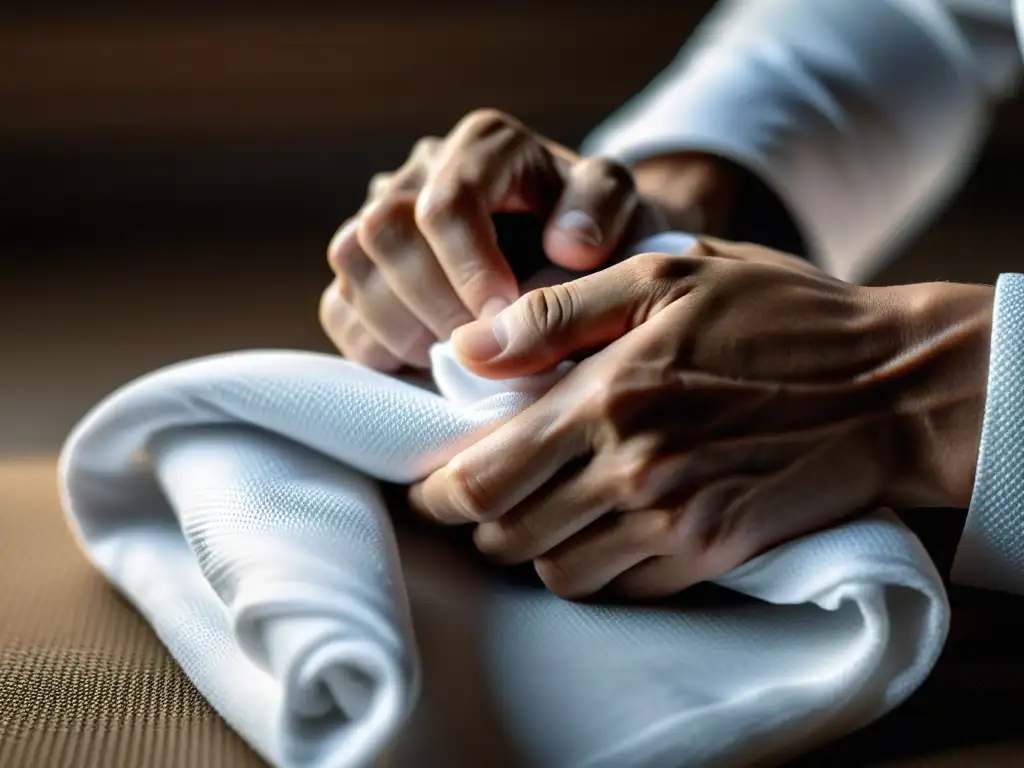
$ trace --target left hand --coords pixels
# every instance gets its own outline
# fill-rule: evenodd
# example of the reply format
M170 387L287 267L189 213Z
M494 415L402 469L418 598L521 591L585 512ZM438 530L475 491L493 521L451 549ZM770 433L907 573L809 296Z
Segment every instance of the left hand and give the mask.
M418 142L401 169L373 177L363 208L338 230L328 249L328 261L336 276L321 297L320 324L345 357L383 371L429 366L428 347L467 321L493 314L519 297L515 263L502 254L492 216L501 213L528 214L544 222L543 251L549 261L569 270L593 270L620 256L626 244L668 228L715 233L726 226L745 188L739 168L723 159L693 151L648 157L631 169L604 157L583 157L535 132L511 115L484 108L470 113L443 139L427 137Z
M966 506L971 492L984 403L993 288L950 283L870 288L844 283L789 257L753 246L706 240L682 257L648 253L566 284L529 293L494 318L459 328L452 341L465 366L482 376L505 378L536 373L582 351L608 345L581 363L536 403L467 449L409 492L413 509L443 524L476 523L476 547L504 564L533 560L539 576L556 595L580 599L608 586L630 597L658 597L725 573L768 548L880 505Z

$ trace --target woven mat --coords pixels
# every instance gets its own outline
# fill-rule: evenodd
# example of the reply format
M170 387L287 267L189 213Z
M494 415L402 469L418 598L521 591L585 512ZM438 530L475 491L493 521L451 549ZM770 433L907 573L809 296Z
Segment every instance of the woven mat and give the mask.
M137 768L255 768L266 765L225 724L193 687L144 622L87 563L70 536L59 513L54 460L8 462L0 467L0 652L0 766L7 768L61 768L131 766Z

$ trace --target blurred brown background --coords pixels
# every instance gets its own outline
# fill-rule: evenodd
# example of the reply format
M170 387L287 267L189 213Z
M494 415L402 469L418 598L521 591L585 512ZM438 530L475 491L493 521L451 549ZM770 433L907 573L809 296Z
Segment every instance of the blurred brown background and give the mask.
M639 2L628 6L605 2L482 4L451 0L308 3L120 3L109 1L82 10L72 3L41 2L0 23L0 203L5 299L0 305L0 337L6 358L0 373L0 450L12 453L53 451L84 409L125 379L179 358L244 346L325 347L315 321L318 296L328 279L323 250L335 227L359 206L370 174L399 165L418 136L445 133L465 112L480 106L501 107L562 141L574 143L669 61L708 4Z
M325 2L93 2L87 5L50 0L0 14L0 351L0 523L35 514L48 528L30 546L0 534L6 566L74 556L57 518L51 458L75 420L112 388L155 367L192 356L245 347L295 347L327 350L316 321L318 295L328 279L323 250L335 226L359 205L370 174L399 165L416 137L446 132L462 114L481 105L502 108L569 145L649 81L673 57L711 0L666 3L661 0L483 3L456 0ZM1019 650L1024 633L1005 603L980 601L986 621L960 620L950 652L928 685L899 716L831 752L827 764L867 764L862 749L897 744L888 756L933 753L931 760L900 765L1023 765L1019 721L1000 701L1024 689ZM1018 181L1024 171L1024 108L1011 104L1001 116L986 155L952 210L879 279L991 280L1024 262L1015 234L1024 230ZM108 606L110 591L79 560L57 586L82 605ZM41 637L63 637L71 649L92 643L85 619L76 630L55 612ZM154 644L157 673L192 691ZM117 620L154 643L141 621L122 605ZM43 696L36 678L13 676L18 695ZM114 658L126 686L143 672ZM84 764L69 745L60 765ZM87 674L75 683L95 693L97 683ZM978 742L992 745L966 754L957 747ZM15 605L0 598L0 615L11 616ZM31 600L20 600L21 617L31 615ZM23 714L26 706L11 698L7 704Z
M397 166L416 137L444 133L465 112L480 105L504 108L551 136L571 144L651 79L672 58L711 1L668 3L655 0L482 4L463 0L270 3L211 2L157 3L92 2L88 6L52 0L3 11L0 35L0 246L4 293L0 308L0 339L6 360L0 371L0 451L52 451L83 410L124 379L182 357L243 346L324 347L314 319L317 296L327 277L323 249L334 227L358 206L370 174ZM989 280L1017 259L1013 242L1003 234L1018 198L1023 110L1012 107L1001 121L980 172L941 227L887 274L892 279L935 277Z

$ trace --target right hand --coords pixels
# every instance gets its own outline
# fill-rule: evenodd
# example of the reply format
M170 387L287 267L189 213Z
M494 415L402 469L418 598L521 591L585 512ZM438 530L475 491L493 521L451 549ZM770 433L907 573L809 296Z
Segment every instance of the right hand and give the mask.
M543 248L552 263L570 270L591 270L603 265L625 241L669 227L661 207L638 196L631 171L606 158L585 158L536 134L512 117L489 109L468 114L445 139L421 139L402 168L373 178L365 206L339 229L329 245L328 260L336 276L321 298L320 318L327 335L346 357L381 370L392 371L404 366L427 367L429 346L475 318L492 316L519 297L518 284L497 243L491 214L506 212L531 212L546 220Z

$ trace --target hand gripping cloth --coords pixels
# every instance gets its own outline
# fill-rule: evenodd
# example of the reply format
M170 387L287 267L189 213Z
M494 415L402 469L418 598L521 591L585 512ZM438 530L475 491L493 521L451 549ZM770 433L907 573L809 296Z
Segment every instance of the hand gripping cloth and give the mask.
M374 372L333 356L276 350L236 353L179 364L141 378L109 396L84 418L67 441L60 462L63 502L72 527L91 561L138 609L211 705L272 765L290 768L370 766L388 750L399 765L654 766L774 764L869 723L902 702L927 677L945 641L950 611L941 580L919 540L887 511L780 546L717 580L732 599L685 599L651 608L565 602L531 583L485 567L450 541L454 532L433 533L392 520L377 481L411 483L442 464L486 426L514 415L550 387L568 366L541 377L501 382L480 380L462 369L444 344L432 352L436 391ZM648 242L645 250L671 250L664 238Z

